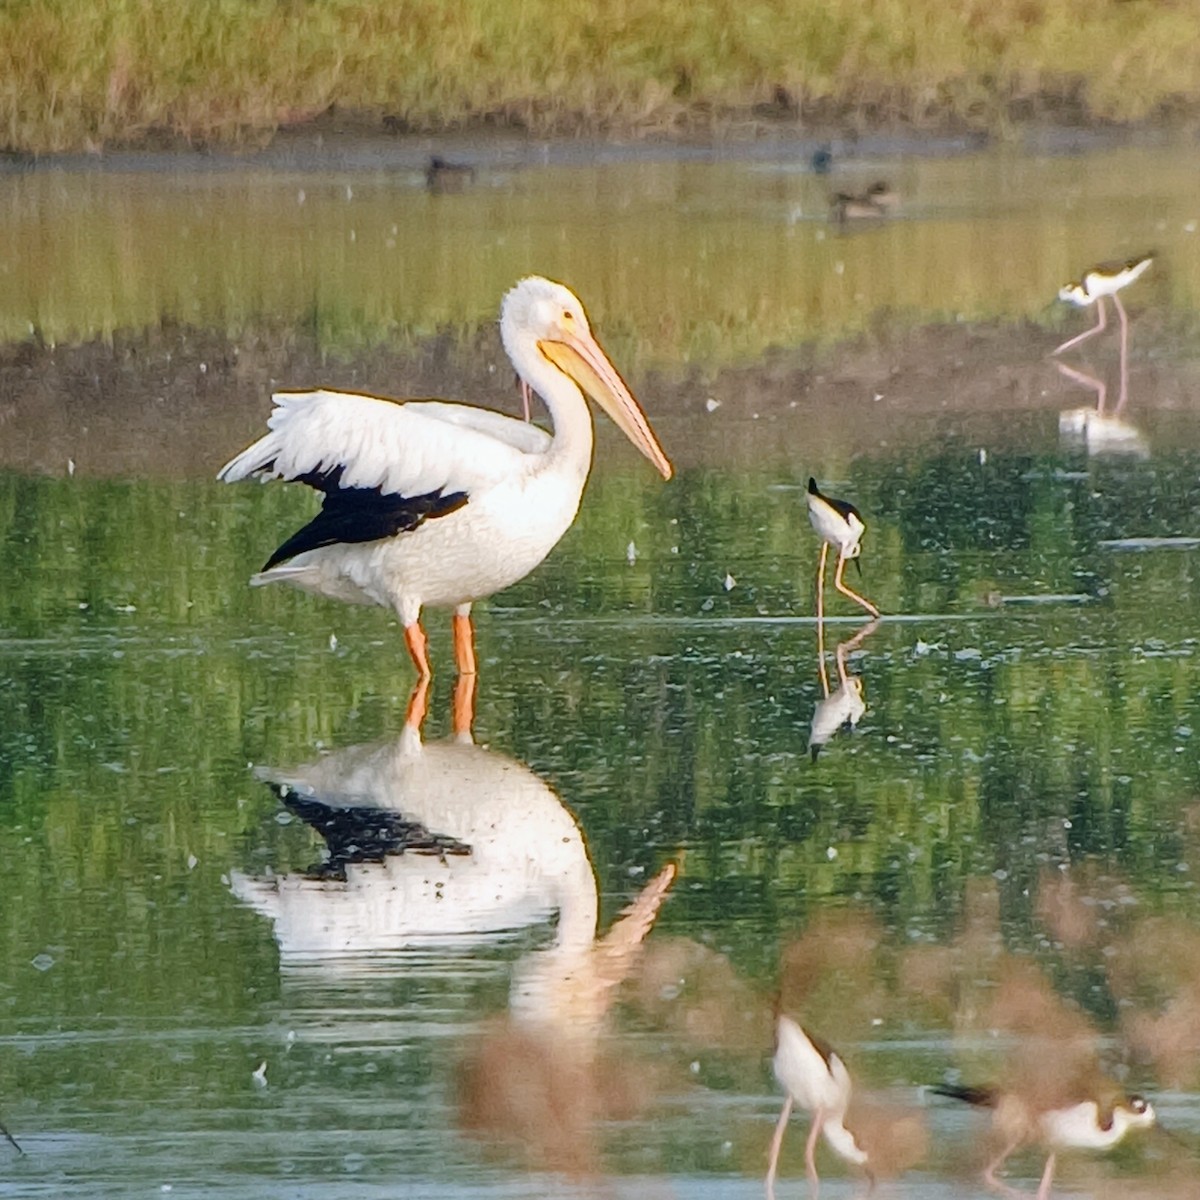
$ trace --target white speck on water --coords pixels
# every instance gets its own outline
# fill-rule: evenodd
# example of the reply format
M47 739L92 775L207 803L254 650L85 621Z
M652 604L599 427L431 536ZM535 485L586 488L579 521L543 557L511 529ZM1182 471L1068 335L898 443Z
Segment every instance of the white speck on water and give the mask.
M73 477L75 473L76 467L75 461L71 458L68 458L67 463L67 472L69 477Z
M125 614L129 614L137 612L137 607L132 604L127 604L125 605L118 605L114 607L114 611Z
M298 205L303 205L306 200L306 191L302 188L297 191L297 201Z
M194 870L198 863L198 858L193 854L189 854L187 860L186 860L189 871Z
M698 1060L693 1060L689 1065L689 1069L692 1074L699 1074L701 1067Z
M256 1087L267 1087L267 1061L263 1060L260 1064L257 1069L252 1072L252 1079Z
M706 412L711 413L717 410L721 406L721 402L712 397L708 397L705 402Z
M329 648L331 652L336 650L338 646L338 641L336 633L331 633L329 639Z
M638 554L635 542L631 540L628 544L626 550L626 561L631 566L635 564Z
M55 960L50 954L43 952L34 957L31 961L31 965L38 971L43 973L51 969L55 964Z
M828 861L834 861L838 856L837 848L833 846L829 846L826 851L826 856Z
M977 648L965 648L955 652L954 656L957 661L965 661L978 660L982 658L982 651Z
M729 573L727 573L723 582L724 589L728 592L732 590L736 587L736 579Z
M277 824L284 826L291 824L293 820L292 814L288 812L278 812L274 819Z
M348 201L352 200L354 196L353 190L351 186L347 185L345 189L345 199Z
M834 273L839 276L843 276L845 269L845 265L843 261L837 261L834 265Z
M998 882L1003 882L1008 879L1009 873L1001 867L992 873L994 879Z
M1185 223L1183 227L1184 231L1189 234L1192 234L1196 232L1198 225L1194 219Z
M876 392L872 395L873 402L878 402L882 401L884 397L882 393Z
M207 365L204 361L199 364L199 372L202 374L206 374L208 369Z
M978 461L980 466L986 465L987 459L987 449L981 447L978 452Z

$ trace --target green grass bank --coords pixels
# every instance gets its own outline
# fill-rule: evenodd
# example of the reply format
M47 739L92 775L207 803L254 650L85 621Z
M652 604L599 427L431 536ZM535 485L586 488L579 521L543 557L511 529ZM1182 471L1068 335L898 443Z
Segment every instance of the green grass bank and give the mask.
M1200 111L1200 13L1192 0L687 0L195 0L11 0L0 8L0 147L38 153L100 148L169 136L203 142L255 141L338 107L400 131L434 131L491 121L542 132L658 132L718 128L756 119L878 126L961 126L995 131L1036 116L1095 122L1141 122L1166 114L1189 117Z

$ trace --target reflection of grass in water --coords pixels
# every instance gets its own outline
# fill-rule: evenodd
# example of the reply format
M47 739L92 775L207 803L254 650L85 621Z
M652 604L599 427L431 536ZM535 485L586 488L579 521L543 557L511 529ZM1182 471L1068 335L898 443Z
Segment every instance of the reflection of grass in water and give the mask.
M1164 260L1128 297L1135 315L1153 306L1194 307L1200 283L1200 242L1183 232L1194 215L1191 182L1172 154L1128 151L1082 159L1030 160L998 155L905 165L897 181L908 205L900 219L843 237L827 223L827 184L783 161L771 165L659 163L502 173L463 196L431 197L414 171L292 177L280 172L189 173L184 175L30 172L10 180L0 234L0 336L15 341L34 331L55 342L157 324L165 313L188 325L235 333L268 320L311 326L323 348L360 347L495 321L501 294L521 275L535 272L563 279L579 292L618 363L720 363L758 357L766 347L832 340L869 329L882 311L901 323L992 318L1052 319L1051 303L1064 279L1123 244L1158 241Z
M448 7L440 0L325 0L296 7L231 0L183 7L161 0L90 5L59 0L53 4L8 6L0 16L0 46L7 47L0 107L7 145L41 151L82 147L166 129L205 140L271 130L337 106L387 112L410 128L441 128L484 117L545 129L583 126L656 129L765 104L780 114L823 111L867 119L954 120L994 128L1015 112L1065 103L1104 119L1141 119L1168 102L1197 99L1195 23L1189 5L1094 4L1094 0L1004 0L953 5L931 0L840 0L783 8L766 0L664 4L648 0L598 6L582 0L527 0L518 6L471 0Z

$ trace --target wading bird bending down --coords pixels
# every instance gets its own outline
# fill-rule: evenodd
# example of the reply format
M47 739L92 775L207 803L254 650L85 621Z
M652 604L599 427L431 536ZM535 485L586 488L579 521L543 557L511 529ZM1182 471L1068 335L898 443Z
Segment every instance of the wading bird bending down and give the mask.
M1004 1092L997 1089L943 1085L930 1089L935 1093L994 1110L994 1127L1003 1139L1003 1148L984 1170L984 1180L992 1188L1007 1194L1012 1191L997 1178L995 1173L1009 1156L1024 1143L1041 1141L1049 1150L1036 1200L1048 1200L1058 1150L1107 1150L1118 1144L1130 1130L1151 1127L1157 1119L1153 1107L1142 1096L1118 1094L1101 1099L1084 1099L1051 1107L1038 1108L1016 1093Z
M591 464L594 426L583 393L594 399L667 480L673 469L640 407L591 332L582 303L565 286L537 276L520 280L503 298L500 325L502 343L520 378L542 397L554 425L553 437L535 426L491 410L442 401L400 401L327 389L275 394L268 433L224 466L217 477L228 483L252 477L301 482L323 493L322 512L280 546L250 583L285 582L323 596L352 603L388 605L398 613L413 662L422 679L430 676L425 634L419 619L423 605L453 608L456 664L463 675L476 672L470 606L519 580L538 566L574 521Z
M842 579L846 561L851 558L862 573L858 561L861 551L861 539L866 528L861 515L853 505L845 501L828 497L820 492L814 478L809 477L807 492L807 505L810 522L822 540L817 581L817 621L823 620L823 593L826 562L829 546L835 547L838 551L834 582L837 589L858 603L874 617L880 617L880 611L869 601L848 587Z
M794 1104L811 1113L813 1118L806 1146L806 1167L811 1186L815 1189L820 1185L814 1157L817 1140L822 1132L837 1154L854 1165L866 1167L868 1155L843 1122L850 1103L852 1087L849 1073L841 1057L828 1046L811 1035L792 1019L782 1014L777 1019L775 1052L773 1060L774 1073L787 1094L770 1146L766 1188L769 1197L774 1197L774 1184L783 1136Z
M1096 304L1098 316L1096 325L1061 344L1051 353L1058 354L1088 339L1106 328L1106 314L1105 297L1111 296L1119 314L1122 332L1122 361L1126 350L1128 325L1127 317L1118 292L1139 278L1149 267L1154 259L1153 254L1147 254L1120 264L1101 264L1087 270L1078 282L1073 281L1059 289L1058 299L1081 308Z

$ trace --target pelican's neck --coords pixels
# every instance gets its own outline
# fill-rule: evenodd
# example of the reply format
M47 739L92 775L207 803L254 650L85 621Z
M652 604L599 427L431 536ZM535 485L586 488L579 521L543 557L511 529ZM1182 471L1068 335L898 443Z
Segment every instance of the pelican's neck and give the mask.
M520 341L508 349L519 376L542 398L550 415L553 426L553 440L547 455L547 460L572 465L585 479L590 470L593 446L593 424L587 401L579 388L565 373L547 359L534 345Z

